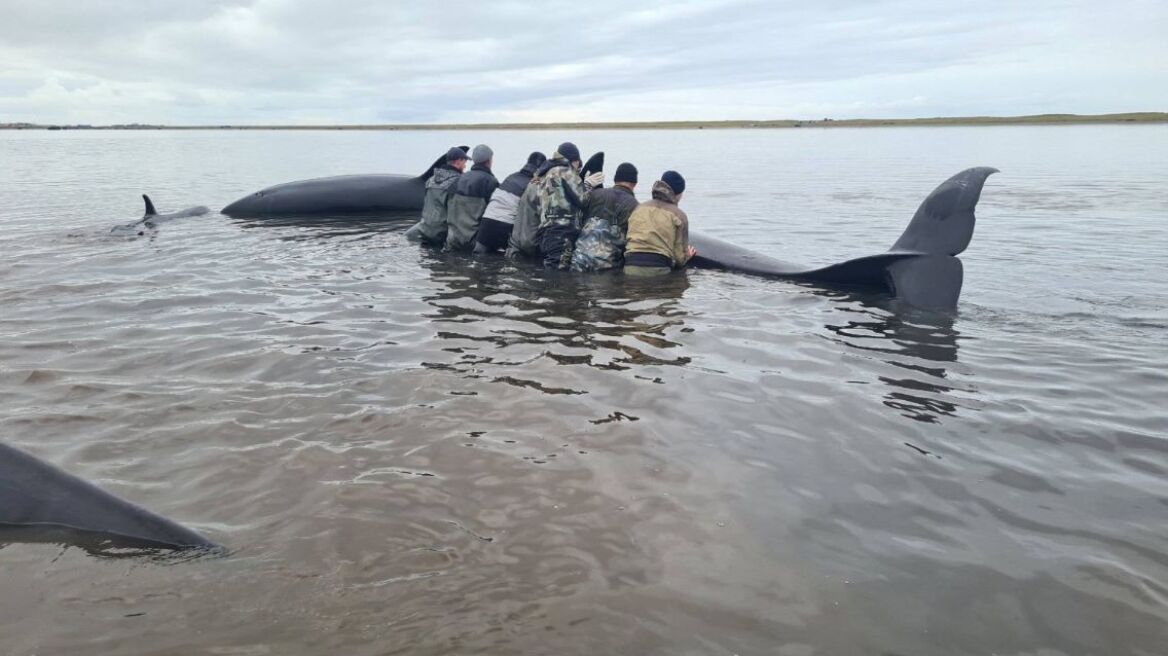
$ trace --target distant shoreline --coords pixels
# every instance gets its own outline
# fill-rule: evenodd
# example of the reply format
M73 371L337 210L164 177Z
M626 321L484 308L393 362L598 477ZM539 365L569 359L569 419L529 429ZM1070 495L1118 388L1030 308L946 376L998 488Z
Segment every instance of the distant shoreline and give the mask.
M155 125L149 124L79 125L17 123L0 123L0 129L17 130L349 130L384 131L483 130L551 130L674 129L756 129L873 127L1043 125L1168 123L1168 112L1138 112L1096 115L1053 114L1001 117L990 116L899 119L837 119L799 120L791 119L769 120L606 122L504 123L458 124L284 125Z

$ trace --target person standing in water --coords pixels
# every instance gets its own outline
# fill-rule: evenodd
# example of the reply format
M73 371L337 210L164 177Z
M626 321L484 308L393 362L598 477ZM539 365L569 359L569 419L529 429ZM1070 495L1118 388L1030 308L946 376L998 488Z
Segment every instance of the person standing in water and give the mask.
M421 219L415 230L411 230L421 242L434 246L442 246L446 243L448 228L448 206L455 184L465 168L467 160L467 154L463 149L456 146L449 149L446 154L444 163L435 168L425 184L425 193Z
M523 168L507 177L493 193L481 220L476 241L475 253L491 253L507 248L518 214L520 201L531 183L536 170L548 159L540 152L532 152Z
M572 142L565 142L558 147L552 157L541 168L539 192L539 204L541 215L539 244L545 268L567 270L571 261L571 254L582 224L584 211L589 199L589 192L603 184L604 176L602 172L593 173L586 179L581 179L580 171L582 164L578 148Z
M586 219L576 243L571 262L571 270L575 272L607 270L620 267L625 246L629 215L639 206L634 193L638 178L638 171L633 164L626 162L619 165L614 176L614 186L610 188L595 189L590 192L588 205L585 212Z
M678 172L670 170L665 172L652 186L652 199L638 206L630 216L625 257L624 273L636 276L648 276L661 275L683 267L697 254L696 249L688 244L688 216L678 207L686 187L685 179Z
M460 176L455 185L448 207L448 231L444 250L458 252L470 250L474 245L481 218L493 193L499 184L491 170L493 163L493 151L488 145L481 144L474 147L472 154L473 164L471 170Z

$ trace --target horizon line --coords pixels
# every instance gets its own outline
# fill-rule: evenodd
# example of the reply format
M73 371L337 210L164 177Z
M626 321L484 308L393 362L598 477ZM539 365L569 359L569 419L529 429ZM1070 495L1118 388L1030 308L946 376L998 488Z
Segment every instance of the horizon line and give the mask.
M101 125L78 123L73 124L18 122L0 123L0 129L148 129L205 130L222 129L251 130L381 130L389 131L429 130L620 129L787 128L814 127L866 127L928 125L950 126L969 125L1124 123L1153 123L1168 122L1168 112L1127 112L1123 113L1091 114L1051 113L1013 116L994 116L990 115L947 117L905 118L799 119L756 119L645 121L565 121L534 123L398 123L376 124L199 124L177 125L141 123L121 123Z

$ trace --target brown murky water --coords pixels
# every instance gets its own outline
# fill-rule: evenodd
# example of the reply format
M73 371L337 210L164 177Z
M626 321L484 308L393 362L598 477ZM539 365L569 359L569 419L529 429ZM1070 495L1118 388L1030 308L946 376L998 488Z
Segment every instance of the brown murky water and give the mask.
M421 251L401 236L409 221L275 225L234 221L218 214L174 221L139 239L111 238L108 229L138 216L137 193L150 192L162 211L200 203L216 208L266 184L333 173L419 170L450 143L490 142L504 174L563 137L544 132L444 133L0 133L0 426L5 440L215 538L232 550L222 558L118 557L54 543L0 545L0 652L7 654L1049 654L1162 654L1168 641L1168 259L1167 127L1098 127L685 132L586 132L572 135L582 148L639 164L644 188L654 172L676 166L691 180L685 201L696 228L811 264L886 249L934 184L967 165L999 166L983 194L960 313L948 318L897 309L886 300L704 270L654 281L565 276Z

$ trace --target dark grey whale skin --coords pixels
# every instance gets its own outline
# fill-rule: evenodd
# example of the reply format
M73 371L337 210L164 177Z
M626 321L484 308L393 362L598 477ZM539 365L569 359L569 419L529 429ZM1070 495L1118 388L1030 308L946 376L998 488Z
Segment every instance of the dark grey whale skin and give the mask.
M435 168L445 161L444 156L439 158L422 174L414 177L395 174L371 174L338 176L298 181L272 186L235 201L222 210L223 214L236 218L250 218L330 214L351 214L412 211L420 211L424 202L425 184ZM603 170L604 152L594 154L583 167L582 174Z
M424 198L426 177L385 174L348 175L292 182L267 188L233 202L222 210L223 214L237 218L251 218L271 216L372 213L421 209Z
M768 277L840 286L851 286L881 289L914 306L925 309L950 310L956 308L963 282L963 265L955 256L963 252L971 241L975 225L975 209L986 179L998 170L990 167L978 167L965 170L949 178L930 193L920 205L905 231L887 252L865 256L817 268L782 261L700 234L691 234L690 243L699 251L691 263L695 267L715 268Z
M223 551L221 546L205 537L172 521L105 491L19 449L0 443L0 543L11 542L39 541L22 537L34 535L25 529L44 529L56 535L74 536L80 545L90 543L95 535L114 542L128 545L172 549L202 548L211 551Z
M346 175L291 182L269 187L239 199L223 209L222 214L236 218L284 217L301 215L389 213L407 211L420 211L424 202L425 184L436 168L446 161L444 155L437 159L420 175L380 174ZM467 146L459 146L465 151Z

